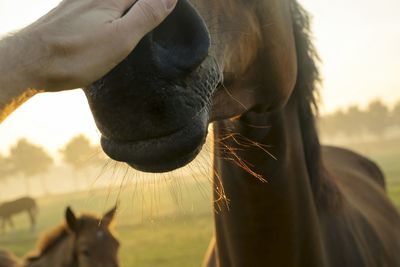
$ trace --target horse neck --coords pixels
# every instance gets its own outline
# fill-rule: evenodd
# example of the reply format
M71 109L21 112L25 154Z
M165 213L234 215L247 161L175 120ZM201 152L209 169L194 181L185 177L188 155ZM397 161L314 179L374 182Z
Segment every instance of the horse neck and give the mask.
M283 111L268 115L250 113L240 120L219 122L215 124L215 157L214 161L215 169L214 183L215 201L216 252L222 266L323 266L323 253L316 206L314 201L305 159L296 101L292 100ZM221 187L228 199L229 208L221 208ZM246 170L244 164L251 168L254 172L263 176L258 178ZM273 154L276 160L271 157L265 150ZM249 140L254 141L251 146ZM271 146L266 148L262 144ZM262 177L267 180L262 182Z
M75 267L77 266L72 264L73 260L73 239L70 234L56 244L48 251L32 261L27 261L24 267L46 267L50 266L55 267Z

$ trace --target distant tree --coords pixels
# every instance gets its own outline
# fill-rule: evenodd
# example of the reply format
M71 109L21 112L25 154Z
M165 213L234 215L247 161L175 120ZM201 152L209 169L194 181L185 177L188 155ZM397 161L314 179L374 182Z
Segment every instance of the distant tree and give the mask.
M344 111L340 109L338 110L330 116L330 122L331 126L329 127L333 133L334 132L338 133L340 132L345 133L346 131L347 124L346 119L346 115Z
M364 132L367 132L377 137L382 137L389 127L396 125L400 127L400 100L395 106L391 112L387 106L379 100L373 100L368 106L367 110L362 110L357 106L351 106L345 111L339 109L335 112L331 114L325 115L320 119L320 128L322 133L327 136L333 136L339 133L343 133L347 136L358 136Z
M41 147L37 145L31 143L25 139L20 139L15 145L11 147L10 152L8 159L11 166L11 172L17 174L21 174L25 178L26 186L27 193L30 194L31 189L30 187L29 178L43 174L47 172L53 164L53 160L51 156ZM45 191L47 193L46 183L41 175L40 180Z
M398 101L395 105L394 109L392 111L392 117L391 115L392 120L391 124L394 125L400 126L400 101Z
M343 111L339 110L332 114L327 114L319 118L319 127L323 135L327 136L328 137L332 137L342 132L344 132L343 131L340 118L343 118Z
M369 132L378 137L382 137L390 123L390 115L388 107L384 104L383 104L381 100L375 100L369 104L367 111L367 114L366 127Z
M13 168L11 163L9 159L1 155L0 156L0 182L3 182L13 174Z
M102 161L102 155L101 150L98 146L92 145L87 137L81 134L72 138L60 151L62 155L64 162L73 167L74 170L77 174L82 171L93 165L98 164ZM77 181L78 177L75 177L75 187L78 187L78 183Z
M364 130L365 126L365 112L361 111L359 107L355 105L353 105L348 108L344 117L343 120L345 133L351 136L356 136L361 135Z

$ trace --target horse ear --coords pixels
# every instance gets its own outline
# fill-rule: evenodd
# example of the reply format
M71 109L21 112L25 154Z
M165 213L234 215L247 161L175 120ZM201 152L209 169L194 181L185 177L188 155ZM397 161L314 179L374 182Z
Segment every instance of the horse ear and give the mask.
M70 207L67 207L65 214L65 217L67 225L69 229L75 232L77 229L77 221L76 217L74 213Z
M115 205L112 209L105 213L102 218L102 223L107 226L109 226L112 222L115 216L116 210L117 212L118 205Z

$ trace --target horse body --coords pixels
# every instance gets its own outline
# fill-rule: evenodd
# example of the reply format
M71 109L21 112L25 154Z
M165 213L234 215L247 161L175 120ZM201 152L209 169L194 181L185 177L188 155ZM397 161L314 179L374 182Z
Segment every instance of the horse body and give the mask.
M219 138L215 141L215 164L218 175L214 177L215 207L215 228L216 238L212 241L205 265L210 266L349 266L399 266L400 260L396 254L400 246L400 217L388 198L381 183L373 177L382 177L376 165L361 156L338 148L322 147L322 159L330 178L337 187L340 199L338 203L330 203L333 207L323 205L314 196L304 158L304 149L301 139L297 112L293 111L295 103L290 102L283 112L269 116L261 116L257 114L247 114L245 122L229 122L219 123L215 128L216 139L223 135L227 128L235 133L236 139L225 139L222 144ZM251 169L267 178L267 182L258 180L234 162L226 163L226 147L235 150L240 158L249 162L255 166ZM240 142L248 139L263 144L271 145L269 151L279 160L275 160L258 147L243 148ZM221 208L225 203L220 194L221 184L228 199L229 208ZM271 129L265 130L255 129L253 125L271 125Z
M219 177L215 177L214 185L221 183L224 189L224 193L228 199L229 208L220 208L225 200L220 198L219 193L215 188L215 199L221 199L215 203L215 207L218 211L215 215L215 225L216 237L214 262L207 266L324 266L324 252L321 237L318 233L318 216L309 182L302 151L300 136L287 132L289 128L295 132L299 126L294 117L296 113L292 111L292 116L288 116L283 112L270 120L265 119L262 121L249 119L253 116L248 114L246 122L258 123L250 125L272 125L271 129L261 131L237 122L233 125L225 123L216 127L216 135L221 135L228 128L232 131L261 144L270 144L274 147L268 150L279 160L273 159L261 149L256 147L236 152L237 156L249 162L254 166L253 171L263 176L267 181L258 180L253 175L234 163L228 163L218 160L226 157L226 145L235 151L242 148L234 139L226 139L221 143L216 140L215 164ZM290 162L290 168L286 167Z
M91 215L83 215L77 218L72 211L68 208L66 212L66 225L63 224L49 232L38 245L38 252L35 252L21 262L13 255L7 252L0 251L0 267L46 267L50 266L55 267L118 267L117 253L119 245L118 242L109 230L109 226L115 214L115 208L106 213L102 218L98 218Z
M331 147L323 147L323 154L325 165L335 179L343 200L340 210L333 212L321 212L320 217L326 249L329 253L330 266L400 266L400 258L397 253L400 248L400 217L395 207L390 201L382 184L383 175L375 164L363 157L347 150Z
M23 212L27 212L29 217L32 229L34 229L36 222L36 218L38 209L36 202L33 198L29 197L23 197L12 201L2 203L0 206L0 218L2 221L2 231L6 230L5 229L6 223L7 221L11 227L13 227L12 216Z
M196 156L205 140L208 123L214 123L214 174L215 234L205 265L222 267L249 266L305 266L327 267L346 266L400 266L400 256L396 254L400 247L400 219L398 213L385 194L382 174L374 164L359 155L335 148L324 148L320 145L314 119L314 112L317 108L315 96L319 77L316 61L317 57L310 40L309 20L306 13L295 0L227 0L223 1L199 0L180 0L176 9L159 28L148 34L130 56L112 71L85 91L97 124L102 134L102 148L113 159L125 162L137 169L150 172L170 171L186 164Z

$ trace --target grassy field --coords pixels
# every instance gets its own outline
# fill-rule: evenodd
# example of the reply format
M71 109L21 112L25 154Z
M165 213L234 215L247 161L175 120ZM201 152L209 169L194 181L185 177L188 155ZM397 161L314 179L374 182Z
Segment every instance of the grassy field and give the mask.
M212 215L210 195L210 185L208 181L199 177L195 180L190 177L168 179L159 183L147 183L125 186L124 192L120 192L119 188L47 197L39 199L39 204L41 209L38 228L34 234L27 231L28 220L23 214L15 218L17 227L16 231L0 236L0 248L11 250L19 256L22 256L33 248L39 233L51 228L63 220L64 208L70 204L77 212L91 210L89 211L103 212L112 206L118 197L121 204L116 226L116 233L122 244L120 255L121 262L123 267L131 267L135 266L146 267L164 266L169 267L189 267L200 266L209 241L212 234ZM382 167L387 177L389 194L400 209L400 139L375 143L355 144L350 147L375 160Z
M387 186L388 192L390 196L398 208L400 209L400 139L393 140L388 140L384 141L354 144L348 146L349 148L354 150L370 158L376 162L380 166L384 173L386 177Z
M200 266L212 234L212 222L211 201L208 189L211 185L206 180L196 181L190 177L181 177L168 181L143 183L135 185L130 185L122 192L117 188L111 190L100 190L87 193L79 193L47 197L39 199L40 212L37 231L33 233L27 230L28 224L28 217L24 214L15 217L16 230L0 236L0 248L12 251L18 256L22 256L34 248L38 235L60 223L63 219L65 206L69 205L78 213L82 211L94 211L98 213L103 213L113 206L117 198L119 199L120 207L115 226L116 235L121 242L120 259L123 267L138 266L142 267L167 266Z

